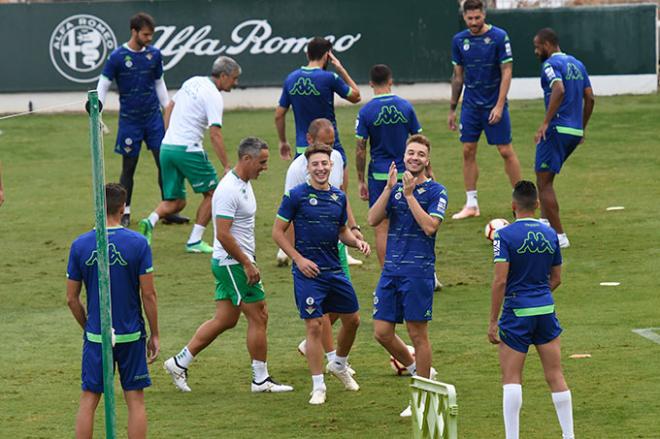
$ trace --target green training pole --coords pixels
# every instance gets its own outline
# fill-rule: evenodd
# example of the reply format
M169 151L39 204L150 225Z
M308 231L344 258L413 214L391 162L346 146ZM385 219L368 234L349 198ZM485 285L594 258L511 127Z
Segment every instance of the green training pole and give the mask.
M105 179L104 173L103 144L101 140L101 131L98 92L94 90L88 92L90 123L90 143L92 155L92 170L95 213L95 224L97 248L97 261L101 330L105 417L106 438L115 439L115 407L113 357L112 346L112 327L108 240L106 220Z

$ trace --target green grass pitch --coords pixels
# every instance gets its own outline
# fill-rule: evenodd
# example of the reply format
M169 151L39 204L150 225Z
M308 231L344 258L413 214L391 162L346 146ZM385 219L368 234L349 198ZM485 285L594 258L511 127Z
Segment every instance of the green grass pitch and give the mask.
M179 350L188 340L198 325L213 314L213 281L207 257L183 253L189 226L157 226L153 245L162 347L160 360L150 369L154 385L146 392L150 436L160 438L249 438L262 433L274 438L358 438L409 437L411 421L398 419L409 394L407 379L393 376L386 353L371 337L371 296L380 272L375 255L352 275L360 299L362 323L351 358L362 388L357 394L344 391L333 377L328 377L328 402L320 408L307 405L311 382L305 361L295 350L305 331L294 309L290 269L275 267L275 246L269 235L281 195L286 164L278 158L273 113L269 111L228 111L223 130L233 163L239 139L249 135L261 136L271 144L270 168L254 185L257 198L257 252L269 304L269 369L278 380L295 385L294 394L254 395L249 392L250 370L245 344L245 321L221 337L197 358L190 370L191 394L178 393L161 367L162 361ZM598 98L585 142L570 159L556 182L562 215L572 246L564 252L563 284L555 293L559 318L565 330L562 336L565 375L573 393L576 436L580 438L657 438L660 409L659 345L630 332L635 328L660 327L658 284L660 252L660 160L658 130L660 103L656 96ZM35 115L0 122L0 150L7 201L0 209L0 333L2 337L0 387L0 436L20 438L71 438L79 396L81 332L65 304L65 273L69 242L93 225L88 118L80 115ZM493 217L511 218L510 190L498 152L482 143L479 149L481 218L443 223L437 237L437 270L446 288L437 296L430 330L435 365L441 380L455 385L458 392L460 438L502 437L501 392L496 350L486 339L492 267L491 248L483 235L484 224ZM458 137L446 129L446 104L417 104L416 108L424 130L433 142L432 161L438 180L448 187L450 214L461 208L464 200ZM520 437L543 439L562 435L536 353L531 352L526 365ZM511 102L514 143L526 179L533 179L533 135L543 115L542 101ZM349 158L350 198L369 241L374 235L366 224L366 204L358 200L352 129L359 106L338 108L339 130ZM134 223L153 209L159 198L152 157L143 153L138 170L132 209ZM106 179L118 182L120 159L112 151L118 115L104 114L112 133L105 137ZM118 437L125 437L126 411L117 385ZM191 196L185 214L193 217L199 198ZM103 411L98 408L96 434L103 435ZM591 359L569 360L572 353L591 353ZM621 281L620 287L600 287L602 281ZM606 212L607 206L624 205L624 211ZM288 119L289 136L293 140L293 120ZM217 167L218 161L207 144L207 150Z

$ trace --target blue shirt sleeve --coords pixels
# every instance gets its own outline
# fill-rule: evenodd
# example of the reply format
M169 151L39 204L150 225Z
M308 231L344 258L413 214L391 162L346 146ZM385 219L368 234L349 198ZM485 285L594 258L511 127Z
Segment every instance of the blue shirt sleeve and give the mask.
M510 62L513 62L513 58L510 40L507 33L503 33L502 38L498 41L497 48L497 55L499 63L502 64Z
M463 60L459 39L455 37L452 41L452 45L451 49L452 55L452 64L455 65L463 65Z
M415 134L420 133L422 132L422 128L419 122L413 107L411 104L409 107L409 113L408 117L409 123L408 127L410 135L411 134Z
M291 104L289 97L287 83L287 81L285 81L279 101L278 105L281 107L285 108L289 108Z
M295 194L296 193L292 194L288 191L284 195L276 217L286 222L291 222L295 218L296 212L296 205L295 200L291 198L294 197L295 199Z
M117 67L116 56L114 56L115 52L111 53L106 62L102 71L102 75L112 81L116 79Z
M440 220L444 220L448 200L447 195L447 191L442 187L438 187L432 192L427 209L427 213L431 216L439 218Z
M82 281L82 273L79 266L79 260L78 256L75 241L71 247L68 261L67 272L67 278L71 280L78 281Z
M555 252L553 256L552 266L554 267L555 266L562 265L563 261L559 244L558 237L556 237L555 240L554 244L555 248Z
M154 76L156 80L162 78L163 76L163 64L162 55L160 51L161 50L156 50L155 53L156 60L155 67Z
M367 139L369 138L369 134L367 126L366 116L366 112L363 107L359 112L356 121L356 138Z
M562 81L563 79L562 75L560 70L548 62L545 62L542 67L542 82L544 81L547 85L548 88L551 88L553 83L557 81Z
M493 263L502 262L510 262L508 248L505 240L500 236L499 232L495 232L493 242Z
M351 89L341 77L337 74L333 72L332 90L340 96L340 97L345 98L351 93Z
M145 239L143 242L143 247L139 263L139 275L147 274L153 272L153 268L152 253L151 248Z

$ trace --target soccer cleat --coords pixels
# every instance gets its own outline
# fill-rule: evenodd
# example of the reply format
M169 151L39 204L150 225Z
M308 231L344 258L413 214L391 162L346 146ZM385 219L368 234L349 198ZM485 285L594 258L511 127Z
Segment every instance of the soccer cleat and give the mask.
M562 248L566 248L570 247L570 243L566 235L567 234L558 234L559 247Z
M149 219L145 218L145 219L140 220L138 224L138 232L144 236L147 240L147 241L150 246L152 241L153 227Z
M326 389L317 389L315 390L314 390L310 393L311 397L309 401L309 404L314 405L320 405L325 403L326 401Z
M306 339L304 339L304 340L300 342L297 349L300 354L304 357L306 356Z
M281 249L278 249L277 255L276 257L277 265L278 267L287 266L289 265L289 258L287 254Z
M353 369L349 363L347 363L346 367L350 375L353 376L356 374L355 370ZM330 368L332 363L330 362L329 361L326 365L326 373L332 373Z
M173 214L165 217L161 219L162 223L167 225L174 224L187 224L190 222L190 218L177 214Z
M412 416L412 412L411 407L409 404L400 414L399 416L403 418L411 417Z
M340 370L338 363L334 362L329 364L327 368L335 377L341 381L344 386L346 390L353 391L357 391L361 388L350 373L347 366Z
M251 391L254 393L277 393L288 392L293 391L293 387L288 385L281 384L275 381L270 376L260 383L256 383L252 380L251 387Z
M347 250L346 256L348 265L351 266L359 266L363 265L363 261L352 257Z
M130 214L123 214L121 218L121 219L120 223L122 227L128 228L130 224Z
M187 373L188 369L183 367L179 366L175 358L171 357L165 361L163 366L166 371L172 378L174 384L180 391L185 392L191 392L191 388L187 385Z
M203 241L198 241L198 242L191 244L186 244L186 252L191 253L198 253L209 254L213 253L213 249L210 245Z
M436 273L434 273L434 291L440 291L443 287L443 285L439 280Z
M478 206L472 207L464 206L462 210L456 214L452 215L452 219L457 220L464 219L470 217L478 217L480 216L480 212Z

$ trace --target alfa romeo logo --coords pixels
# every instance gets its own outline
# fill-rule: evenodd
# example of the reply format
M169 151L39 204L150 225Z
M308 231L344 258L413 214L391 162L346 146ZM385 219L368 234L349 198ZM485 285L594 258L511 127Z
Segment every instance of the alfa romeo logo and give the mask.
M49 46L51 61L60 74L69 80L80 83L87 83L96 81L100 74L103 63L117 44L115 36L109 25L97 17L85 14L80 14L69 17L58 24L51 35Z

